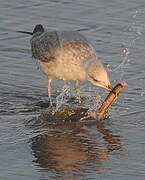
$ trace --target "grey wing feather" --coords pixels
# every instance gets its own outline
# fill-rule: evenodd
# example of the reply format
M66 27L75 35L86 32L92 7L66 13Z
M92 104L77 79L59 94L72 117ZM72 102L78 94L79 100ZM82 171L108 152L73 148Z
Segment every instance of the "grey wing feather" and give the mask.
M34 58L44 62L48 62L54 60L56 57L56 50L60 48L60 44L58 39L57 32L53 31L54 32L45 32L38 36L33 36L31 40L31 47L32 53L32 57L34 57Z
M63 48L63 55L67 57L72 60L77 61L77 62L80 61L80 62L92 56L96 56L96 54L95 50L85 37L79 33L74 31L70 32L65 31L61 32L58 32L59 39L61 48Z
M79 41L84 42L88 44L88 40L82 35L78 32L74 31L61 31L57 32L60 42L63 44L70 41Z
M34 57L34 58L44 62L49 62L53 60L57 59L61 51L64 54L62 55L67 57L66 58L72 57L77 60L78 58L79 60L87 58L95 54L95 50L94 49L89 43L85 37L79 33L74 31L70 32L68 31L56 32L58 31L54 31L52 32L45 32L37 36L34 35L31 40L32 57Z

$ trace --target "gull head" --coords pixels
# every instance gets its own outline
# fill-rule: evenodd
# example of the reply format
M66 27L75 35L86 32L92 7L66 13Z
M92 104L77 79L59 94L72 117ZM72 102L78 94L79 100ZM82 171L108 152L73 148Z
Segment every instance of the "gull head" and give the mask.
M106 89L110 91L112 90L112 86L111 86L107 71L105 69L103 65L100 61L95 58L91 59L87 59L89 60L85 62L85 66L87 75L87 80L93 84L93 85L98 86L99 86Z

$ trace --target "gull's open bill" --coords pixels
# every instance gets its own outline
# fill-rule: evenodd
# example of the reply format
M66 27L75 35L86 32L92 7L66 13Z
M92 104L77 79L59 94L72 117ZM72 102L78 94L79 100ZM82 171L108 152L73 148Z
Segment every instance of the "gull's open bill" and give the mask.
M112 103L118 96L120 92L124 87L128 85L128 83L124 82L120 82L122 83L117 84L107 96L98 110L96 118L99 120L102 120L104 118L106 110L107 110Z

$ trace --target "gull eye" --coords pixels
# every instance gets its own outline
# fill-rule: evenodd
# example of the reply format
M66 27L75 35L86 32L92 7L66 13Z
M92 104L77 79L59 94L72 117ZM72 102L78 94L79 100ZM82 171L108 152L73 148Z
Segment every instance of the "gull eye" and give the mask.
M94 77L89 75L90 78L94 80L92 81L99 82L101 81L96 80Z

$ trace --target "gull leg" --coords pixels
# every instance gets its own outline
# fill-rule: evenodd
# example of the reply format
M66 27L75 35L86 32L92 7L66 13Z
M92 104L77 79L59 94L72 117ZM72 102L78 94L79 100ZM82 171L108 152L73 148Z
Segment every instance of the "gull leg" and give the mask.
M51 106L52 106L51 93L51 83L52 79L48 79L48 94L50 105Z
M79 81L76 81L75 90L76 88L77 94L77 98L79 103L81 103L80 90L80 86Z

